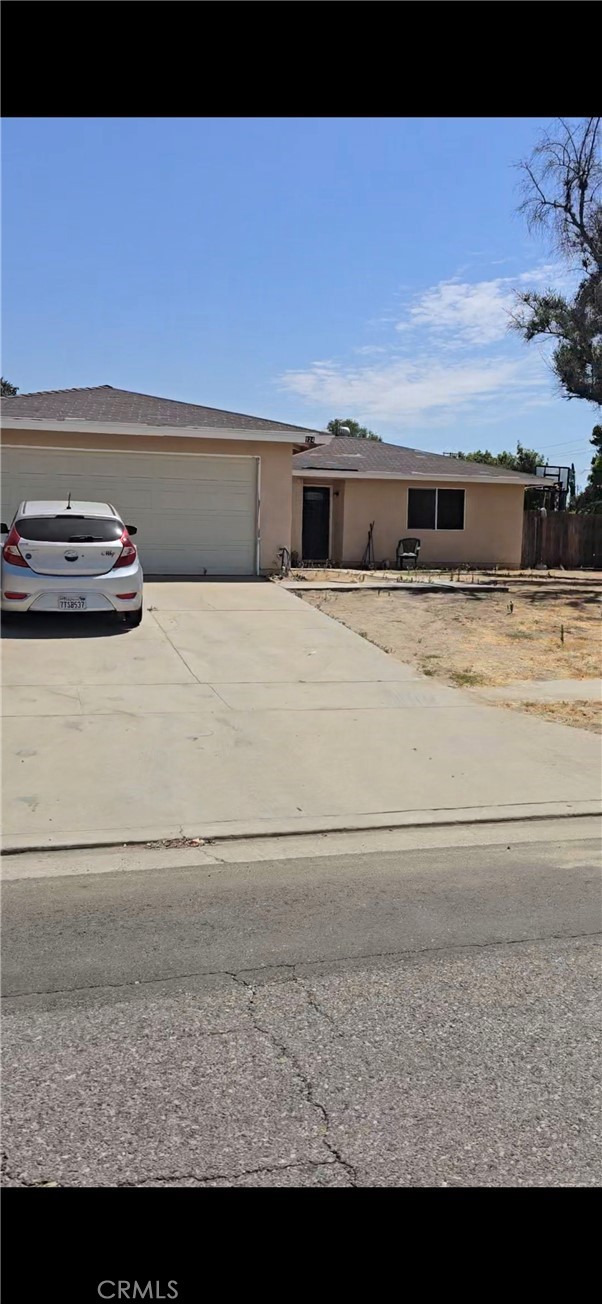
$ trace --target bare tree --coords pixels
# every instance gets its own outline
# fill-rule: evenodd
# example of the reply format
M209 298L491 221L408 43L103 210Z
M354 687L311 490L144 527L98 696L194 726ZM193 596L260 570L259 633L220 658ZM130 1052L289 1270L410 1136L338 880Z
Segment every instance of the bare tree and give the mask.
M534 150L530 159L518 165L522 178L523 200L518 211L525 216L530 230L544 230L551 234L554 248L570 262L575 261L587 272L595 268L602 274L602 161L600 157L600 117L594 117L574 127L563 119L558 119L558 131L554 134L546 133Z
M549 289L543 293L528 290L518 293L511 325L527 342L540 337L551 337L557 341L552 358L552 365L565 398L583 398L597 405L602 405L602 162L600 154L601 118L591 117L575 125L558 118L554 132L546 133L528 160L518 164L522 179L523 198L519 211L525 216L529 229L547 235L552 250L564 260L570 270L580 273L581 279L572 297Z

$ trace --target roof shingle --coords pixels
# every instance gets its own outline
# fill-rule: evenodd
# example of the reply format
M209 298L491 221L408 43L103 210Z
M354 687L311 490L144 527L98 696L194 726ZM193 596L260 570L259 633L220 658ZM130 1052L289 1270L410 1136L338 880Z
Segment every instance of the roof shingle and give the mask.
M86 422L146 425L153 427L211 428L229 430L290 431L293 442L310 435L318 435L317 431L267 419L114 388L108 385L92 387L36 392L2 399L2 411L5 417L63 422L77 420Z
M337 435L330 443L298 453L293 457L293 470L341 471L351 476L355 474L411 476L418 475L435 479L439 477L476 480L514 480L525 483L542 483L534 476L512 471L500 466L492 466L389 443Z

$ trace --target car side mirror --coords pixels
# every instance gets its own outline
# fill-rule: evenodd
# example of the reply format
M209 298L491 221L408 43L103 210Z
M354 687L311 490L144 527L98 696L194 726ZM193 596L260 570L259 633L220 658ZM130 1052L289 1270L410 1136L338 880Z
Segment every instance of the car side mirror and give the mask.
M132 525L127 525L126 528L130 536L133 536L137 534L137 527Z
M0 533L4 534L8 534L9 532L9 528L7 524L3 522L1 523L0 524Z

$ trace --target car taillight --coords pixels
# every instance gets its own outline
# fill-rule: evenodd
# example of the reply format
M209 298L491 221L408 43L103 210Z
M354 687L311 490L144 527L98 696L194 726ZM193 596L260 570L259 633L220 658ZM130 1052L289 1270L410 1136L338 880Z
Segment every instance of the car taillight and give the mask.
M137 554L137 550L128 533L127 529L124 529L123 533L119 541L122 547L122 552L112 569L122 568L131 565L135 561Z
M12 565L29 569L28 563L22 556L19 550L18 546L21 537L15 527L13 526L8 535L2 550L3 559Z

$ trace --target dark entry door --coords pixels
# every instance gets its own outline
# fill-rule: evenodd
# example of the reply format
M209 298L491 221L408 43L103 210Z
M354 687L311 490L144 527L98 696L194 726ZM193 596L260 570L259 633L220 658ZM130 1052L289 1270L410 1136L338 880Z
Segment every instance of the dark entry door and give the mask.
M327 560L329 555L330 491L328 487L311 487L305 486L303 490L303 509L302 552L303 560L318 561Z

